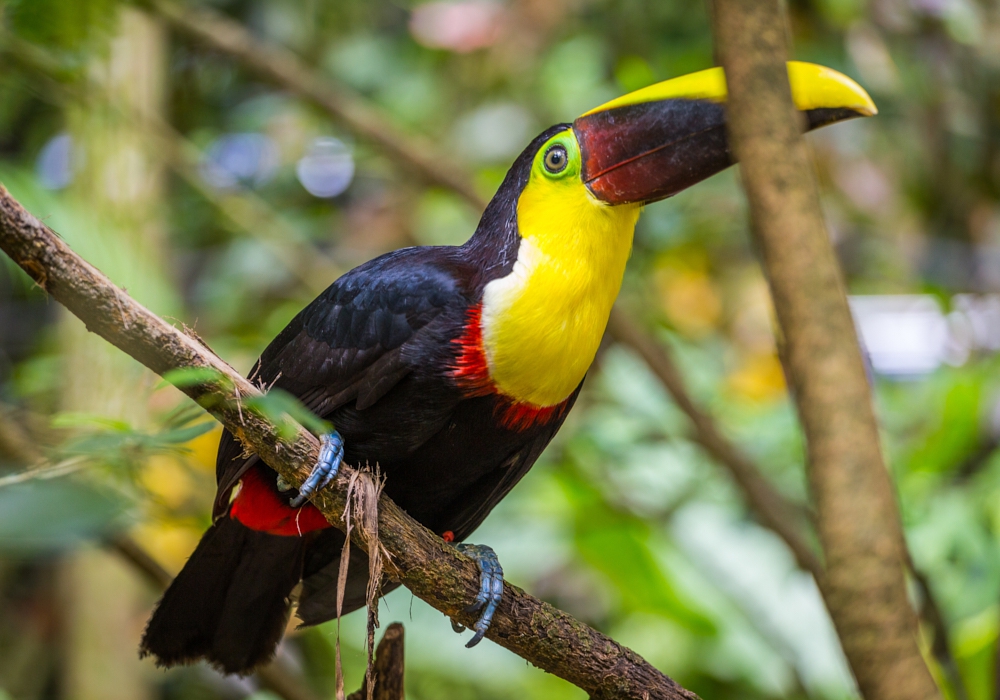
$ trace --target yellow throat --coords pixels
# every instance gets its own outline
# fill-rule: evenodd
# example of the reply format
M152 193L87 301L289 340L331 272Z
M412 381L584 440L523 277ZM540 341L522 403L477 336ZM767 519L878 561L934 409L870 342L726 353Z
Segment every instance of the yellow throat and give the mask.
M582 380L593 361L621 285L640 209L639 205L609 206L594 198L579 177L579 150L571 129L552 137L570 151L570 166L556 179L545 173L541 164L549 144L541 148L517 206L518 225L521 241L511 274L485 285L481 316L483 344L491 379L502 393L517 401L543 407L556 405L568 398Z

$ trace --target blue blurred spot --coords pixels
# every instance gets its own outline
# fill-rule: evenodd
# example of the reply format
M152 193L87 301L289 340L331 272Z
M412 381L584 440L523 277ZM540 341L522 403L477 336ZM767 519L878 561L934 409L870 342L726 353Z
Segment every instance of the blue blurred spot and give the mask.
M277 146L269 137L258 133L238 133L224 135L212 143L206 151L200 167L201 175L208 184L218 189L229 190L244 186L262 186L272 179L279 164L279 155Z
M50 190L61 190L71 184L74 178L74 146L72 138L69 134L64 132L57 135L48 141L43 147L36 160L36 175L41 186Z
M297 162L296 171L299 181L308 192L317 198L332 198L344 192L349 186L354 176L355 166L352 154L347 146L338 139L330 137L315 138L309 146L306 155Z

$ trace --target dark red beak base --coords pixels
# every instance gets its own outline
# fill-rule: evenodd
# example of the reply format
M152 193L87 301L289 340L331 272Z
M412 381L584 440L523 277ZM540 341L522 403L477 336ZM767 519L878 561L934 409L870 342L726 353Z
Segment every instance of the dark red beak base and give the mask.
M726 138L724 107L720 104L699 100L674 99L620 107L583 116L574 121L573 128L581 149L583 181L596 197L610 204L645 203L669 197L726 168L733 163Z

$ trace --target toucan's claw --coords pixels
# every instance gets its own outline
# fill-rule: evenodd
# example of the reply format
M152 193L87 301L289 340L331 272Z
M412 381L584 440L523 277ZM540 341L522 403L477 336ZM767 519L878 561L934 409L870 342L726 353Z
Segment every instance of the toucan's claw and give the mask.
M475 634L466 645L467 649L477 645L483 638L490 625L493 616L503 594L503 570L493 549L485 545L460 544L456 547L463 553L475 559L480 570L481 576L481 587L475 601L464 610L470 613L482 610L480 617L473 627ZM464 631L465 627L452 621L453 629L457 632Z
M310 475L299 490L298 495L290 500L290 505L297 508L303 505L310 496L328 485L337 475L344 456L344 441L338 432L334 431L321 436L321 446L318 460Z

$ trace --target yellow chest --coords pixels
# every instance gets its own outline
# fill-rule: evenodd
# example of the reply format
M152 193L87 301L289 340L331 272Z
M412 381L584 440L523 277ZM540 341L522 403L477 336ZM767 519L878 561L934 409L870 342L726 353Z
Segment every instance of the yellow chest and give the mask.
M517 401L542 407L556 405L568 398L582 380L593 361L607 325L610 312L619 291L639 212L639 206L609 207L596 202L582 186L558 191L524 191L518 205L518 227L522 238L512 273L489 283L484 291L481 315L483 346L491 379L501 392Z

